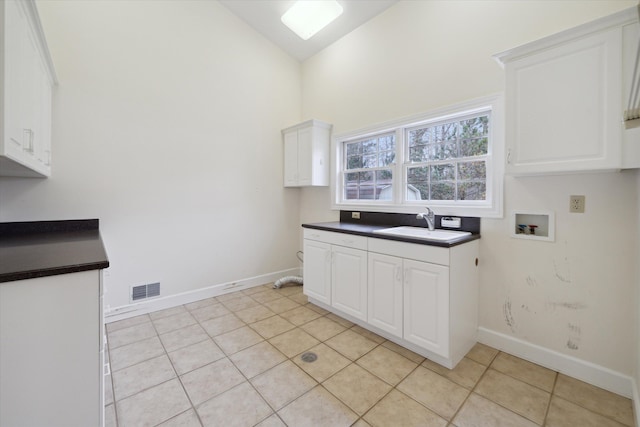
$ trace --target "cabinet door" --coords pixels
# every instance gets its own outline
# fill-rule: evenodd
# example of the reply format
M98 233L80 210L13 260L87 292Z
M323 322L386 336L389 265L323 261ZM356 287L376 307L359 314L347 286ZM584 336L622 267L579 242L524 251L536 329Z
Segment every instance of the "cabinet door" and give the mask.
M298 140L297 131L293 130L284 134L284 187L298 186Z
M367 252L365 251L339 246L332 246L332 267L331 296L332 306L359 319L367 321Z
M444 357L449 357L449 268L444 266L404 259L404 339Z
M38 83L40 87L38 105L40 106L38 116L38 124L39 132L35 137L35 147L37 159L42 172L46 175L50 175L51 159L51 132L52 88L46 70L41 65Z
M313 139L313 129L310 127L306 128L298 129L298 185L303 186L309 186L313 184L312 180L313 174L313 152L312 147Z
M368 323L401 338L403 335L403 330L402 325L403 321L402 310L403 312L402 265L402 259L396 257L374 253L368 253Z
M5 46L4 53L5 69L4 92L5 101L4 144L4 154L15 160L24 161L25 154L23 148L23 141L25 136L23 119L26 108L26 97L24 93L26 82L28 78L24 71L27 66L28 40L28 24L18 2L4 2L5 14Z
M34 30L34 22L28 17L32 15L25 9L33 7L29 2L11 1L0 4L4 9L4 80L3 84L5 109L3 134L0 146L0 155L10 159L15 163L3 163L4 167L0 170L0 174L12 176L48 176L50 172L51 92L51 76L45 60L42 46Z
M506 64L507 122L507 171L515 174L564 172L619 168L621 164L621 128L620 124L622 43L620 28L615 28L524 56Z
M331 245L317 241L305 239L304 244L303 290L304 294L319 301L329 305L331 304Z
M0 426L101 426L101 381L103 374L100 358L100 351L99 284L99 270L90 271L3 283L0 289L0 376Z

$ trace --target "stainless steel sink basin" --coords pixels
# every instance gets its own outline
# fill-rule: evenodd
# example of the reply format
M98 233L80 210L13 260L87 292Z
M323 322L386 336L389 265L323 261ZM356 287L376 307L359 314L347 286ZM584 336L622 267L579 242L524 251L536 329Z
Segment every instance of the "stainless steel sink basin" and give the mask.
M431 231L426 228L407 226L401 226L399 227L395 227L373 231L375 232L373 233L390 235L402 237L412 238L443 242L453 242L464 238L472 234L470 232L462 231L443 230L439 229Z

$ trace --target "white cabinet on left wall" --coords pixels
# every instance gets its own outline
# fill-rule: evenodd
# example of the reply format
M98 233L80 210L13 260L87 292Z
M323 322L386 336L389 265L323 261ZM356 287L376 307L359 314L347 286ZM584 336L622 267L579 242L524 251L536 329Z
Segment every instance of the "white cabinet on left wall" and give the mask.
M284 143L284 187L329 186L329 161L330 137L332 125L318 120L310 120L282 130Z
M0 337L2 341L0 348L0 426L103 426L103 374L104 326L102 308L102 270L92 270L66 274L0 283Z
M48 177L51 173L51 126L52 88L57 82L54 70L34 0L8 0L0 3L0 22L2 26L0 33L0 43L2 50L0 72L2 76L1 119L3 124L0 136L0 176L37 177Z

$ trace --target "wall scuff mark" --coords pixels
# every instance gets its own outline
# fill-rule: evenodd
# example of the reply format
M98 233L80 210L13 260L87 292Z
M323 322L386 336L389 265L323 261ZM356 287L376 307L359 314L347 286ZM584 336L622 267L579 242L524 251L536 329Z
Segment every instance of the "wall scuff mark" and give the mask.
M510 328L513 333L516 333L517 330L515 320L513 316L512 311L511 301L509 297L508 297L503 305L503 311L505 322Z
M538 284L534 276L530 275L529 274L526 278L526 281L529 286L533 287L537 287L538 285Z
M585 304L577 302L559 302L547 301L546 304L548 311L554 311L558 308L563 308L571 310L582 310L588 308Z
M568 262L565 257L565 261L563 263L564 271L561 271L560 265L555 260L553 261L554 275L559 280L564 283L572 283L571 274Z
M569 322L567 326L569 330L569 336L566 345L568 349L574 350L578 350L581 338L581 329L580 325L573 323Z

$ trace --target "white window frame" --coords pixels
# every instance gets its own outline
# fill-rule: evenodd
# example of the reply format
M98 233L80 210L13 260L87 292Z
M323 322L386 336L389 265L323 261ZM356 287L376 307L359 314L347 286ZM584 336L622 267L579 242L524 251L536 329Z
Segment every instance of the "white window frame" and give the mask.
M503 218L504 142L504 124L503 99L502 95L493 95L442 108L425 113L379 124L353 131L336 134L332 139L332 161L331 186L332 210L364 210L380 212L415 213L424 211L424 206L429 206L439 215L474 216L478 217ZM480 201L446 201L438 200L406 201L403 188L406 188L406 171L411 164L406 162L405 140L408 129L450 121L462 120L466 117L476 115L483 112L490 113L489 130L489 144L486 159L487 175L486 179L487 199ZM343 143L389 132L396 132L396 161L393 167L393 200L343 200L344 185L343 170Z

